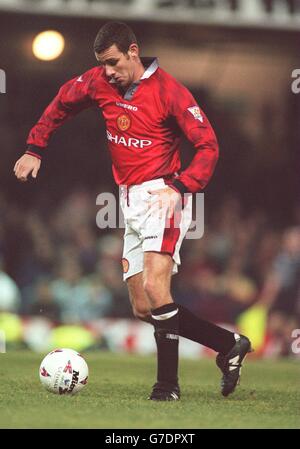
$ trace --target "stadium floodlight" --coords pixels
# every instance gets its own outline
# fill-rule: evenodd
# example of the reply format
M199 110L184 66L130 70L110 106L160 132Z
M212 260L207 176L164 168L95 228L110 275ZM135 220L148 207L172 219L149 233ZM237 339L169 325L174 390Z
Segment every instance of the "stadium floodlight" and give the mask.
M32 50L35 57L41 60L48 61L53 60L59 57L62 53L64 49L65 43L64 38L62 34L56 31L52 30L48 30L40 33L34 38L32 46Z

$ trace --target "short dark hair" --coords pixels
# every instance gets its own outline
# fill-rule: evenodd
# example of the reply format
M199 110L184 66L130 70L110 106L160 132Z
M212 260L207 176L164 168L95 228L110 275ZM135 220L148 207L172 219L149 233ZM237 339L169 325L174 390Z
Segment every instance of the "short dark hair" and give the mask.
M120 51L124 54L128 52L130 45L137 42L136 37L132 30L129 26L122 22L108 22L100 28L95 40L94 45L94 50L96 53L100 53L107 49L115 44Z

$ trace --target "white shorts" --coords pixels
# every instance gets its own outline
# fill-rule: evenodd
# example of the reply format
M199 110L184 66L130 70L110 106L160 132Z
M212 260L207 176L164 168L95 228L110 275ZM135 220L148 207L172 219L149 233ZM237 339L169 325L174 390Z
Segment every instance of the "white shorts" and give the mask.
M148 192L149 188L153 190L166 188L166 184L163 178L145 182L139 185L131 186L128 189L125 185L120 187L120 203L124 218L125 225L124 244L122 263L123 267L123 277L124 281L128 278L138 273L143 271L144 261L144 252L151 251L170 254L174 260L173 273L177 273L180 262L179 252L183 239L189 228L192 218L192 195L187 196L184 207L175 213L171 220L167 220L165 212L160 217L149 208L149 202L152 195Z

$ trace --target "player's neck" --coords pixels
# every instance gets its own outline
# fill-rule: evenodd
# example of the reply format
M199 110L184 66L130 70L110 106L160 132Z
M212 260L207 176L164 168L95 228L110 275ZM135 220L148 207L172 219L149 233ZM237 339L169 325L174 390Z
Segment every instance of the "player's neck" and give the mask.
M135 83L139 81L143 75L145 71L145 67L143 65L140 59L139 60L137 63L137 66L134 75L133 83Z
M138 83L145 72L146 69L145 68L140 60L137 63L136 70L135 68L133 79L131 85L135 83ZM121 87L123 86L118 87L119 90L123 96L130 86L130 85Z

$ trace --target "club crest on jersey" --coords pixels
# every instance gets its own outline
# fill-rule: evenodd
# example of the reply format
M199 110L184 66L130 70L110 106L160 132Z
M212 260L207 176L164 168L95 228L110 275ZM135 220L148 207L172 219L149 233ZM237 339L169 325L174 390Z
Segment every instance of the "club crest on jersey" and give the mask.
M194 117L196 119L202 122L203 124L203 116L201 115L200 108L197 106L192 107L188 108L188 110Z
M124 113L120 115L119 115L117 119L117 125L120 131L125 131L129 129L131 124L131 120L129 115Z

